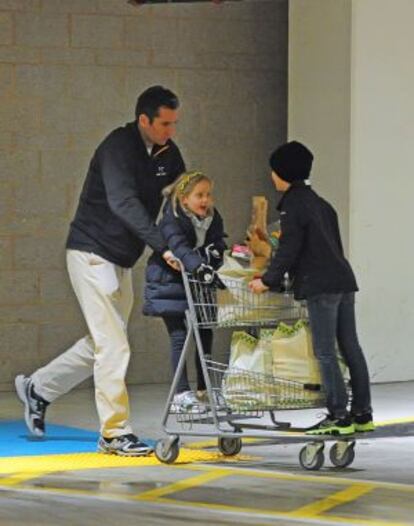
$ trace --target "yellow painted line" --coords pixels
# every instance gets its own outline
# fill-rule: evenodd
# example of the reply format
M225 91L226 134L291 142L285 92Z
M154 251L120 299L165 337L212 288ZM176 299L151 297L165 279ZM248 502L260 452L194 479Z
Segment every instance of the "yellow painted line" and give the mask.
M291 515L292 516L300 518L311 518L338 506L351 502L368 493L375 489L375 485L363 484L354 484L349 487L320 500L304 506L295 510Z
M344 478L337 478L332 476L322 475L315 475L295 473L289 473L274 471L261 470L239 467L226 467L219 468L227 471L232 475L249 477L264 478L292 481L314 482L318 484L324 484L328 483L333 485L344 486L348 486L353 484L360 485L364 485L393 490L400 492L414 493L414 485L399 483L393 483L371 480ZM189 465L181 465L179 469L202 471L211 469L211 467L203 465Z
M255 519L255 525L260 526L259 520L264 520L267 518L282 518L287 522L293 521L297 524L298 517L291 512L287 512L245 507L240 507L229 505L191 501L191 502L175 500L167 497L149 497L140 499L139 496L133 496L109 493L104 493L93 490L49 488L35 488L31 490L40 493L51 493L58 494L62 496L71 496L91 498L100 498L121 501L132 501L141 500L153 504L157 504L195 509L203 508L210 511L227 512L234 514L246 514L253 515ZM309 519L304 518L303 520L317 521L321 523L327 522L331 525L336 523L359 526L412 526L412 523L393 522L385 521L374 518L370 519L366 519L359 517L341 517L332 515L324 516L313 516Z
M229 476L228 472L222 469L214 469L200 475L199 475L181 480L153 490L146 491L134 498L137 500L150 500L152 501L157 500L166 495L183 491L197 487L219 478Z
M378 427L384 427L401 424L406 423L414 423L414 417L412 416L410 417L402 417L397 419L393 419L380 422L375 421L375 425Z
M49 492L65 496L92 497L116 500L139 501L148 502L152 504L163 504L178 507L203 508L212 511L252 514L258 519L273 518L284 518L288 523L292 520L296 521L300 518L304 520L317 520L321 522L344 524L359 526L408 526L408 523L382 521L374 518L368 519L357 517L324 516L318 514L333 508L332 504L337 505L350 501L375 488L375 483L359 481L354 486L325 499L326 503L322 506L322 501L316 504L317 508L310 505L289 512L221 504L215 504L203 502L188 502L166 497L171 494L197 487L220 478L232 475L243 475L247 476L252 474L264 478L297 480L299 478L311 479L320 483L332 482L338 484L349 483L353 481L336 479L332 477L322 477L288 475L281 473L272 473L223 467L219 469L201 465L197 467L189 465L183 466L177 465L176 469L187 469L203 471L202 474L152 490L147 491L135 496L109 493L93 490L48 487L44 488L27 488L31 491L42 493Z
M339 505L351 502L375 489L375 484L371 483L354 484L350 487L343 490L322 500L289 512L274 510L265 510L257 508L193 501L189 502L165 497L169 494L191 489L222 477L233 475L240 475L241 470L228 468L209 470L204 476L196 476L158 489L145 492L133 499L147 501L152 503L172 505L178 507L202 508L212 511L222 511L236 513L252 514L256 517L284 518L290 520L305 519L316 519L321 522L337 523L345 523L357 526L408 526L408 523L382 521L375 518L369 519L359 517L343 517L330 515L325 517L321 514ZM315 479L321 484L327 480L314 477L305 477ZM293 475L289 478L294 480L298 478ZM287 478L277 476L269 478ZM257 476L266 474L261 472ZM332 480L337 483L337 478ZM203 467L208 470L208 467Z
M303 518L303 520L316 520L320 523L326 522L332 525L333 523L361 526L409 526L409 523L393 522L382 521L375 518L369 519L358 517L349 517L314 515L307 517L299 517L295 511L289 512L262 509L221 504L215 504L203 502L188 502L161 496L172 492L181 491L204 484L209 481L228 475L231 470L223 469L212 469L209 477L205 476L194 477L180 483L172 484L158 490L151 490L136 496L109 493L93 490L48 487L46 488L30 488L30 490L40 493L52 493L64 496L71 496L91 498L99 498L110 499L120 501L134 501L139 500L153 504L157 504L196 509L202 508L212 511L254 515L255 519L278 518L282 518L288 522L292 521L297 522L298 518ZM260 525L256 519L255 524Z
M21 476L25 475L63 471L98 469L117 467L159 466L161 464L154 455L146 457L124 457L99 453L80 453L78 454L69 454L36 456L14 457L0 458L0 486L5 479L1 479L1 475L17 475ZM232 457L225 457L220 452L198 451L190 450L186 448L181 448L179 456L174 465L179 465L200 462L238 462L246 460L252 460L254 457L243 455L239 455Z
M196 501L192 501L190 502L177 500L169 498L159 498L150 501L161 504L160 503L183 507L200 508L211 510L224 511L233 513L239 513L252 514L256 517L260 515L262 519L265 516L281 518L290 516L290 512L277 511L254 508L229 505L208 503Z
M168 498L158 498L150 501L153 503L162 504L166 504L177 507L199 508L206 509L210 511L217 511L235 513L242 513L252 515L257 519L274 518L284 519L287 523L292 520L296 523L298 518L291 512L268 510L246 507L239 507L230 505L214 504L196 501L186 502L188 501L180 501ZM335 523L359 526L412 526L412 523L392 522L379 520L375 518L371 519L365 519L358 517L339 517L330 515L328 516L313 516L309 520L314 521L315 519L320 523L326 522L331 525Z
M122 457L114 455L108 455L96 453L82 453L78 454L70 454L16 457L0 458L0 474L27 473L34 473L64 471L113 467L121 467L145 465L154 465L159 462L153 457Z
M10 487L17 486L32 479L39 477L39 473L18 473L9 477L1 478L0 476L0 487ZM50 472L40 472L42 477Z

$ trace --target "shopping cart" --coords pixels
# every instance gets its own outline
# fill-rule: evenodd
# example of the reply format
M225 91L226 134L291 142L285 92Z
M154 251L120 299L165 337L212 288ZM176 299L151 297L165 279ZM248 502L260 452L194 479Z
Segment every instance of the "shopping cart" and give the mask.
M302 303L295 301L291 292L280 293L266 292L257 296L250 291L245 280L238 278L225 278L220 283L207 284L196 279L181 269L188 305L186 317L188 330L180 360L172 382L162 419L162 426L168 437L157 441L154 454L162 463L173 463L179 455L180 436L217 436L219 450L226 456L236 455L242 450L242 438L273 440L277 443L306 442L299 453L299 462L305 470L319 470L324 462L324 447L327 440L335 441L330 450L330 460L337 467L347 467L354 459L355 437L309 436L305 435L306 428L293 427L289 422L282 422L276 419L274 411L325 407L324 391L317 385L307 384L241 369L231 368L226 364L215 361L205 354L200 336L200 329L215 329L248 327L250 331L276 326L282 321L296 321L306 316L306 308ZM208 402L199 404L186 411L174 404L173 398L194 338L205 381ZM263 423L263 416L268 413L272 424Z

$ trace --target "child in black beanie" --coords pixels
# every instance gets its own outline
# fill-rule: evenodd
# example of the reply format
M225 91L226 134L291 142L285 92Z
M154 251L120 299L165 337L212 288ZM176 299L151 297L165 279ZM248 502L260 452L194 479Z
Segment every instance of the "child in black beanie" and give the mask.
M281 146L272 153L270 160L273 181L277 191L284 192L279 207L282 233L279 247L266 273L250 282L249 287L254 293L261 293L269 289L278 291L284 275L287 271L293 279L293 290L296 299L306 299L315 354L319 361L327 399L328 414L326 418L308 430L308 434L324 434L345 435L374 430L372 415L368 369L356 332L354 300L355 293L358 289L352 268L344 256L337 215L333 207L312 190L308 180L312 167L313 155L307 147L295 140ZM351 410L348 414L348 399L346 387L338 364L336 352L336 340L350 373L352 393Z

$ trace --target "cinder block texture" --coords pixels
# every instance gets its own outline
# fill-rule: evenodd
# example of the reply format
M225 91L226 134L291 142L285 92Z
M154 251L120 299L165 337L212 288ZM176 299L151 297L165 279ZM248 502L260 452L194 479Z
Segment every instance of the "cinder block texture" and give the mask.
M13 256L13 240L9 237L0 237L0 270L9 270L12 268Z
M66 47L69 43L69 18L63 15L51 15L39 12L33 13L24 12L16 14L16 44L21 46L34 47L52 46L55 47Z
M0 13L0 45L11 45L13 42L13 23L11 14L7 13Z
M0 0L0 346L2 353L0 372L0 389L11 387L14 375L21 371L28 373L57 355L85 333L86 328L65 269L65 240L91 156L98 143L113 129L133 119L137 95L149 85L160 84L170 87L180 96L181 106L177 138L189 169L202 169L215 180L216 206L222 211L230 242L243 241L250 218L252 194L265 194L276 203L267 161L270 151L286 137L287 77L287 0L258 0L254 2L192 3L145 5L138 8L120 0ZM128 374L129 382L165 382L171 377L168 339L162 321L141 316L145 258L134 268L135 302L129 329L133 353ZM220 333L215 340L216 356L224 360L228 350L229 335Z
M72 28L71 43L73 47L81 47L102 49L101 48L117 49L122 48L124 32L123 30L124 24L123 18L119 17L99 16L99 18L91 15L87 16L82 16L74 15L72 18Z

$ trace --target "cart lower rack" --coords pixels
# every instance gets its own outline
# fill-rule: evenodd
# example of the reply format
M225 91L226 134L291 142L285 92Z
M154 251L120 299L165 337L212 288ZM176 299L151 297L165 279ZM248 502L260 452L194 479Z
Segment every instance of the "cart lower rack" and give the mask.
M179 455L180 436L206 436L217 437L219 450L225 455L235 455L241 451L243 437L266 438L279 443L298 442L298 431L307 431L303 428L293 428L290 423L277 421L274 411L323 407L325 403L324 394L320 387L242 369L230 368L225 364L206 358L200 336L200 329L206 328L275 327L282 321L304 318L306 310L303 305L295 301L292 295L268 292L260 295L252 294L245 278L222 278L218 284L206 284L190 277L181 269L188 305L186 315L188 330L182 353L170 390L164 412L162 424L168 437L157 442L155 452L158 459L165 463L173 463ZM318 470L324 463L324 446L326 440L336 440L330 450L330 460L336 467L345 467L351 464L354 458L355 436L338 437L320 436L308 436L304 434L299 439L307 444L300 450L299 461L302 467L308 470ZM174 395L194 337L205 381L207 400L185 409L174 404ZM262 418L267 412L272 424L264 424Z

